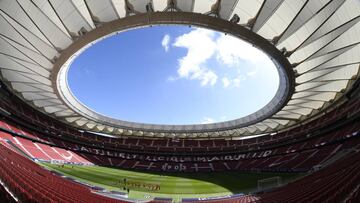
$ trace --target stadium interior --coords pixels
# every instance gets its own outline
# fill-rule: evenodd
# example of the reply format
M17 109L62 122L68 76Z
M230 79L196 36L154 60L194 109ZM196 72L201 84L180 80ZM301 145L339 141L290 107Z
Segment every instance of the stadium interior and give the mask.
M234 0L116 0L0 0L0 202L201 202L205 203L298 202L360 202L360 82L359 78L360 58L360 1L356 0L260 0L254 1ZM267 106L250 116L232 121L212 124L186 125L156 125L129 122L110 118L100 115L75 100L66 90L66 71L72 60L92 43L124 30L159 24L175 24L199 26L231 34L247 41L267 53L277 63L281 78L279 92Z

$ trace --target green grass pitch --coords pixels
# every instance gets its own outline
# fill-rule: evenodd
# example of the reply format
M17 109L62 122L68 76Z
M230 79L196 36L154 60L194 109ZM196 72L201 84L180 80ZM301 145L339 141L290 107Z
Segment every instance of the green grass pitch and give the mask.
M109 190L123 191L124 183L124 178L126 178L126 187L130 189L129 198L138 199L144 199L144 197L169 197L175 200L180 200L180 198L193 197L202 197L217 196L240 193L247 193L257 189L257 181L261 179L277 176L281 176L283 181L287 182L302 175L300 174L278 173L255 173L233 172L192 173L159 173L141 172L118 169L96 166L78 166L66 165L63 167L54 164L42 163L43 166L61 173L69 177L75 178L81 181L105 188ZM153 186L157 186L157 188L152 188Z

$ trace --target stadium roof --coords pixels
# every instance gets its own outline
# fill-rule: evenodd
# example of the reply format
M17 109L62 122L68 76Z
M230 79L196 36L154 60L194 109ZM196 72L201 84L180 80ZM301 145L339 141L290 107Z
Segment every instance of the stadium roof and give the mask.
M47 1L35 0L2 0L0 4L0 65L2 79L22 98L31 105L58 119L86 130L122 135L161 137L219 137L252 135L280 130L315 115L344 94L358 77L360 58L360 1L356 0L258 0L254 1L238 0L180 0L67 0L61 1L51 0ZM67 87L66 76L66 68L75 56L96 41L123 30L152 24L190 24L222 31L238 36L259 47L272 57L284 73L283 85L284 93L266 108L267 113L255 114L244 120L237 120L221 123L198 125L152 125L115 120L96 114L79 103L73 103L63 94ZM231 22L235 14L241 18L238 24Z

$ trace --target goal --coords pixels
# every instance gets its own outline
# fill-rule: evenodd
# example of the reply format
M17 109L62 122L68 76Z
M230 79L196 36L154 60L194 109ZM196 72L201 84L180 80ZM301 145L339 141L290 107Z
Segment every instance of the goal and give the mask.
M277 176L274 177L263 179L258 180L258 191L265 190L272 188L281 186L282 185L282 181L281 177Z

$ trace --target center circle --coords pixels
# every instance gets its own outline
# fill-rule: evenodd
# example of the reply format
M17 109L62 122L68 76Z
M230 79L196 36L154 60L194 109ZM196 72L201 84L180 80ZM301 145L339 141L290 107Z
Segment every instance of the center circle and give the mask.
M224 33L202 28L179 25L169 25L167 26L154 26L128 30L106 38L92 45L79 55L72 63L68 71L68 85L73 95L84 105L90 109L104 116L131 122L155 124L176 125L187 125L223 122L240 118L251 114L262 108L271 101L276 94L279 86L279 76L276 66L265 53L240 39Z

